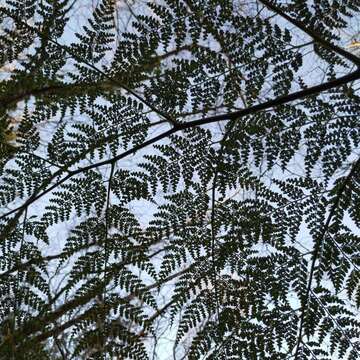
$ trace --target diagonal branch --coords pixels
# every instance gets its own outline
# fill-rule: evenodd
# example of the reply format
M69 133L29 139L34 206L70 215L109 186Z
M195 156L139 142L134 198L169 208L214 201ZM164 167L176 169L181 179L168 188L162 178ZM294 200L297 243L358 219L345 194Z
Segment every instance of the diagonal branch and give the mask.
M314 275L316 262L318 258L323 241L329 229L331 221L337 209L340 202L342 196L352 178L360 169L360 157L353 165L351 170L345 179L342 185L337 192L337 194L332 206L327 217L327 219L319 236L315 241L311 265L310 270L308 283L307 288L305 293L304 302L302 308L296 346L295 350L294 359L296 360L298 357L300 347L302 340L302 336L306 313L306 311L312 286L312 282Z
M198 126L214 123L219 121L232 120L239 121L243 116L251 115L263 110L289 103L289 102L320 93L327 90L340 86L352 81L360 79L360 68L351 73L331 81L283 96L234 112L199 119L180 124L148 140L141 144L136 146L110 159L106 160L83 167L73 171L69 171L68 175L47 188L51 181L62 174L65 171L61 170L57 171L52 177L42 184L32 196L21 205L6 213L0 216L0 220L14 213L17 213L11 222L10 229L15 225L23 210L34 202L53 190L72 177L76 175L98 167L114 163L144 148L170 136L178 131L192 128ZM10 231L7 227L0 238L3 238L5 231Z
M3 7L0 7L0 12L4 13L4 14L23 26L36 33L41 39L45 39L67 53L75 60L86 65L87 66L118 87L123 89L141 102L154 112L161 116L174 126L178 123L168 114L161 110L157 108L151 103L145 99L141 97L138 93L122 82L113 78L97 67L84 59L73 51L72 49L65 45L60 44L59 42L51 38L39 30L31 26L25 22L16 17L14 13L8 10Z
M336 45L335 45L321 37L317 32L311 29L306 27L303 23L293 18L287 14L279 7L273 2L266 0L258 0L268 8L278 15L282 17L308 35L316 42L322 46L342 56L354 64L358 67L360 67L360 59L356 56Z
M0 96L0 108L6 108L31 96L40 97L44 97L54 95L60 97L66 97L85 94L102 91L110 91L118 89L117 80L112 78L110 80L100 81L92 83L83 82L75 83L53 83L46 86L38 87L34 86L30 87L20 81L15 85L15 89L12 88L9 93L5 93ZM159 62L177 54L185 50L191 50L192 45L187 45L158 56L150 58L150 62L145 66L148 71L152 70L157 66ZM143 80L149 79L147 78Z
M27 339L25 342L29 342L34 341L38 343L45 340L50 337L55 336L87 317L87 312L74 319L72 319L58 327L45 331L34 337L29 337L33 334L43 329L47 324L52 323L68 312L80 306L84 305L94 298L103 288L103 282L100 282L95 288L81 296L74 299L63 305L53 312L45 314L42 318L32 319L34 320L27 323L13 335L14 339L22 340ZM180 276L189 271L189 268L185 268L171 275L164 279L149 285L141 289L141 291L146 292L156 288ZM125 302L130 301L136 296L133 294L129 294L122 299ZM8 339L4 339L0 345L0 351L7 346ZM121 265L125 265L122 262Z

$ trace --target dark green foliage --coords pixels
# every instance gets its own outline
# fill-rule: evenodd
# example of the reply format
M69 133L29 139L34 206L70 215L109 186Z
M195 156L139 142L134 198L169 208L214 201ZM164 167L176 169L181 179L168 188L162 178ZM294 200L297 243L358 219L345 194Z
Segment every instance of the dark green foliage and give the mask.
M162 336L171 338L175 359L360 359L360 137L359 58L343 49L343 30L349 31L360 11L359 1L273 1L201 0L148 1L122 30L117 1L101 0L93 10L88 6L77 24L75 3L67 0L6 1L0 7L0 359L132 359L167 358L169 350L158 348ZM164 321L169 329L163 333Z

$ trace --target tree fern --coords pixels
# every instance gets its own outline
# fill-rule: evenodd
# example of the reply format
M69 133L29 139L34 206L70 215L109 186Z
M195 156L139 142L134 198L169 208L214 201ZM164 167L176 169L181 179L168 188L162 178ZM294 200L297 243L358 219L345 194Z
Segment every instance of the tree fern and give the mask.
M358 359L360 352L359 172L359 56L345 47L360 10L358 1L267 1L245 2L234 0L211 1L174 0L140 2L101 0L93 8L87 1L8 1L0 5L0 358L69 359L206 359ZM172 352L163 344L169 338Z

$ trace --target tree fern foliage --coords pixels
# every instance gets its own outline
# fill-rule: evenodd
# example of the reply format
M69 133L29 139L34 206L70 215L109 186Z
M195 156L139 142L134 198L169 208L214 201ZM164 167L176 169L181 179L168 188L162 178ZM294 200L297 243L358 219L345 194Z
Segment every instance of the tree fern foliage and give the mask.
M0 359L202 359L360 359L360 159L359 96L360 60L355 52L347 52L347 35L353 31L360 11L359 1L308 1L168 0L141 2L102 0L96 2L61 0L3 0L0 5Z

